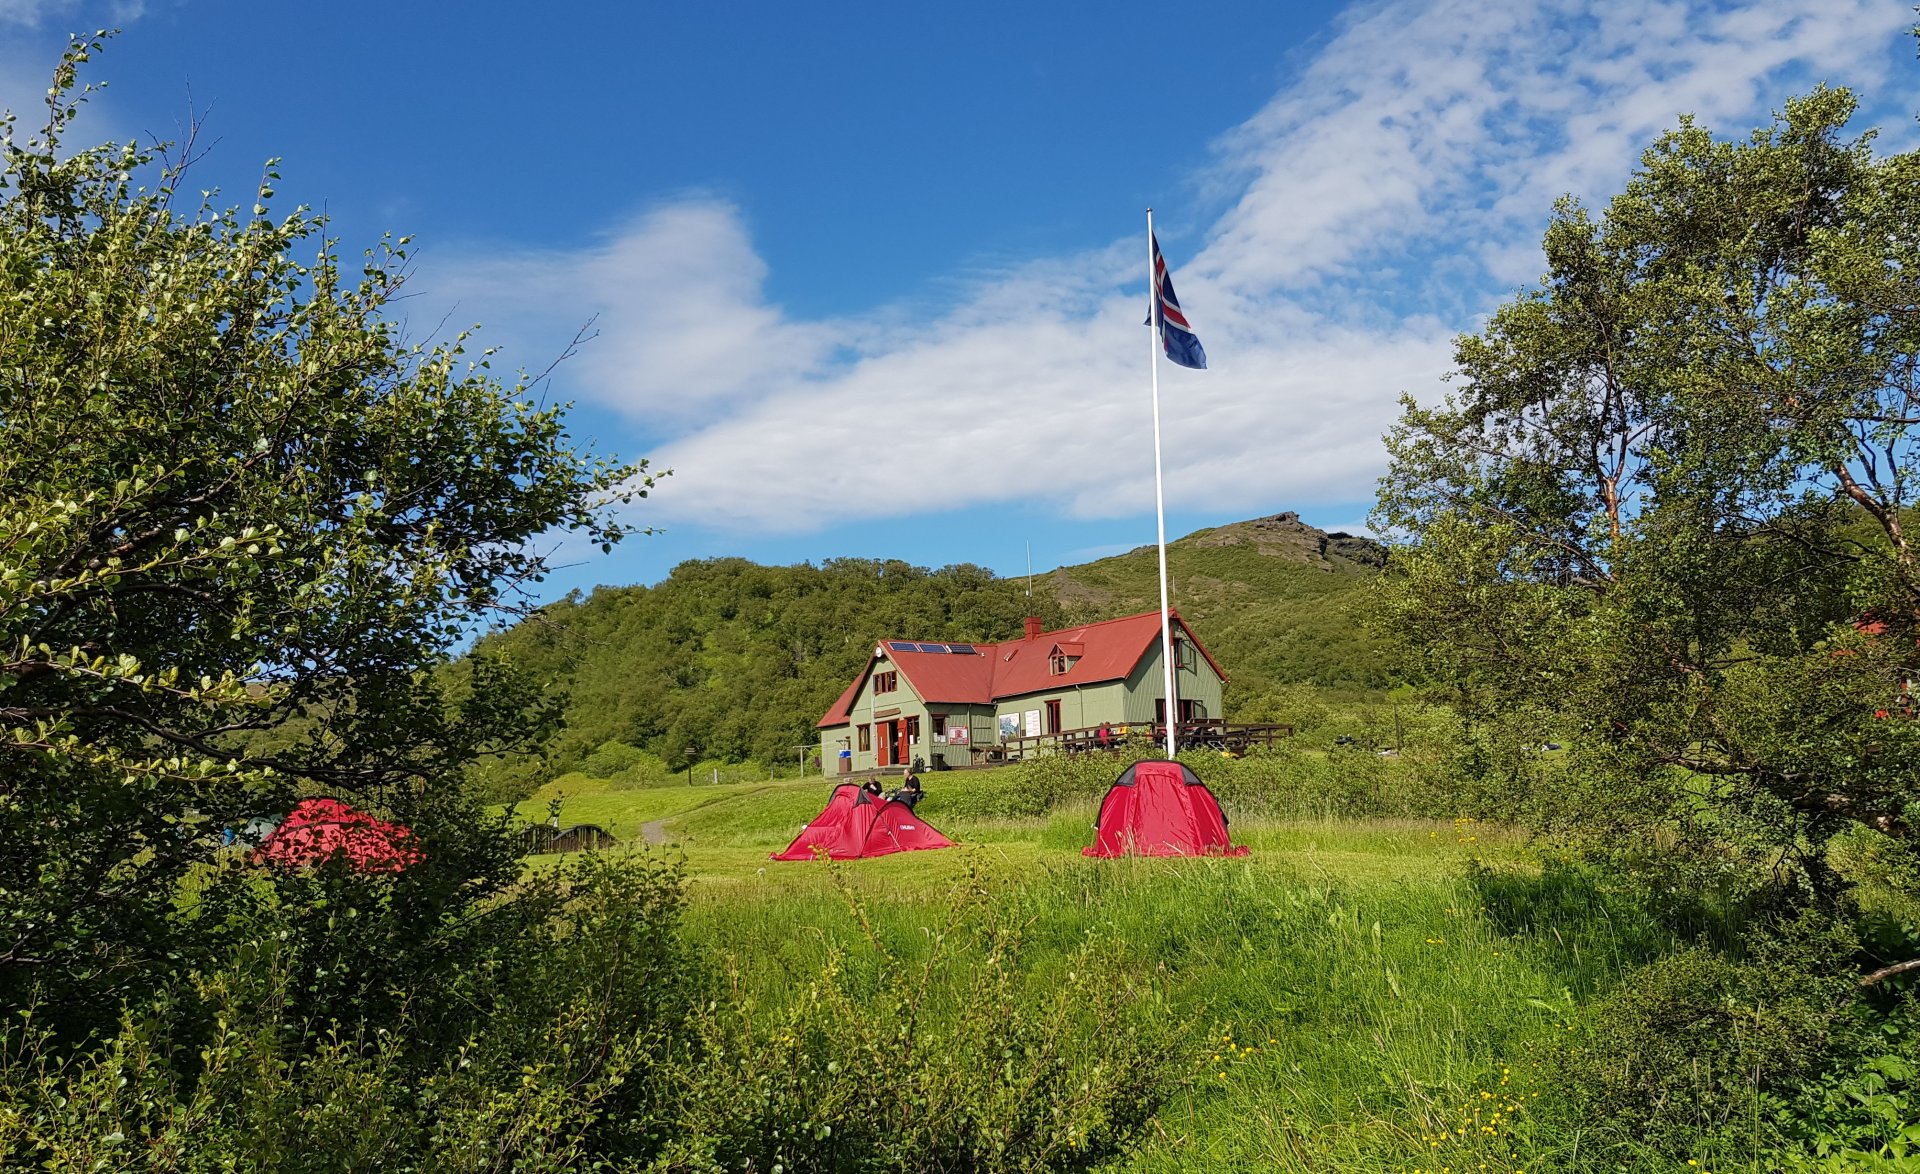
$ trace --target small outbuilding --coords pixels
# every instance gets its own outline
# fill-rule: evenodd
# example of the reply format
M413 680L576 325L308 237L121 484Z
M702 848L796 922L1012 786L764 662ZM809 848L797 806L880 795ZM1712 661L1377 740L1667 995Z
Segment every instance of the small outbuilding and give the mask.
M551 854L598 850L618 846L617 838L605 828L592 823L581 823L557 829L547 825L538 825L525 828L522 833L524 850L528 855Z

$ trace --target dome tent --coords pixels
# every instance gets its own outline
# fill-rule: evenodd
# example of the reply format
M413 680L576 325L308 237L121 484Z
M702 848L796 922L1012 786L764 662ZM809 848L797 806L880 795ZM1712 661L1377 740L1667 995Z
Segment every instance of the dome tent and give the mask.
M300 801L257 850L254 858L287 868L299 868L321 864L337 854L344 855L355 872L399 872L425 857L412 831L403 825L380 820L337 799L317 798Z
M1250 849L1232 845L1223 812L1212 793L1191 770L1178 762L1161 760L1136 762L1122 773L1101 804L1094 844L1082 850L1084 856L1111 857L1126 855L1155 856L1245 856Z
M951 841L916 816L905 803L878 799L852 783L838 784L825 808L784 851L771 854L773 860L812 860L816 848L825 850L831 859L851 859L954 846Z

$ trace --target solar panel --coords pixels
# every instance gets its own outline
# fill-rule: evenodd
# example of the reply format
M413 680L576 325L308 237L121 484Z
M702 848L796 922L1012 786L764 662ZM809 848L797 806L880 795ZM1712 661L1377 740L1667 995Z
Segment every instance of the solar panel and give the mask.
M897 652L909 652L918 651L918 646L911 642L897 642L889 641L886 646L891 650Z
M956 644L949 646L951 652L957 654L977 654L975 647L969 644Z
M946 645L938 644L923 643L919 645L919 650L924 653L928 653L947 654L949 650Z

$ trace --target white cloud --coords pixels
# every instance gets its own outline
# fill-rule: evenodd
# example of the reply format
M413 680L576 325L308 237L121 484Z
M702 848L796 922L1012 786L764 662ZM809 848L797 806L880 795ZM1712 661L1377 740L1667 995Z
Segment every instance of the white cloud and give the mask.
M1202 374L1162 367L1169 505L1213 512L1364 500L1381 468L1380 440L1402 389L1432 395L1449 363L1451 336L1540 269L1537 241L1553 198L1568 190L1598 201L1617 188L1640 149L1687 110L1721 133L1743 133L1786 93L1824 79L1872 87L1884 72L1888 46L1911 19L1904 0L1760 0L1730 9L1708 0L1399 0L1354 10L1318 55L1263 110L1219 138L1220 166L1202 184L1234 196L1197 255L1170 259L1216 369ZM655 208L592 249L455 264L440 276L477 308L520 325L598 312L603 338L586 350L568 382L668 437L651 457L676 473L648 505L647 518L769 531L999 503L1045 501L1080 517L1140 511L1151 497L1138 242L1035 262L980 279L955 306L929 318L885 307L835 320L801 321L764 301L765 272L738 207L696 195Z
M14 25L32 29L59 21L103 21L110 26L120 26L136 19L144 12L145 0L118 0L104 5L83 3L79 0L0 0L0 25ZM83 19L82 13L91 14ZM91 31L93 24L84 31Z
M796 323L760 298L767 267L752 247L738 210L715 199L685 198L643 214L596 248L580 253L519 255L457 262L434 275L437 285L461 291L462 305L514 306L517 325L542 327L548 336L567 335L593 319L600 336L581 350L572 375L621 407L667 421L708 419L734 399L754 393L772 381L803 379L817 372L847 332L833 323Z

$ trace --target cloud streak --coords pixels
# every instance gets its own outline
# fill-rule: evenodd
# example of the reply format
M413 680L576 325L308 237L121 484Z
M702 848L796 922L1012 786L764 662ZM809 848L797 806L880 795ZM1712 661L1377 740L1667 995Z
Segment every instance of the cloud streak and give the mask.
M1570 191L1598 202L1618 187L1641 148L1685 111L1722 133L1743 133L1788 93L1826 79L1871 87L1882 80L1889 43L1911 19L1903 0L1773 0L1733 7L1698 0L1400 0L1355 9L1318 54L1260 112L1218 138L1217 164L1200 182L1228 203L1195 255L1170 257L1215 371L1163 370L1170 506L1217 512L1368 498L1399 392L1432 393L1449 365L1451 338L1540 268L1537 242L1553 198ZM554 331L596 313L603 337L585 350L568 383L666 438L652 455L676 475L648 505L648 520L687 521L754 534L1013 502L1045 502L1074 517L1119 516L1149 504L1142 242L1030 262L976 281L946 310L921 316L885 307L826 320L798 320L764 298L765 270L737 206L698 193L656 206L586 250L474 259L442 267L435 282L516 335Z

